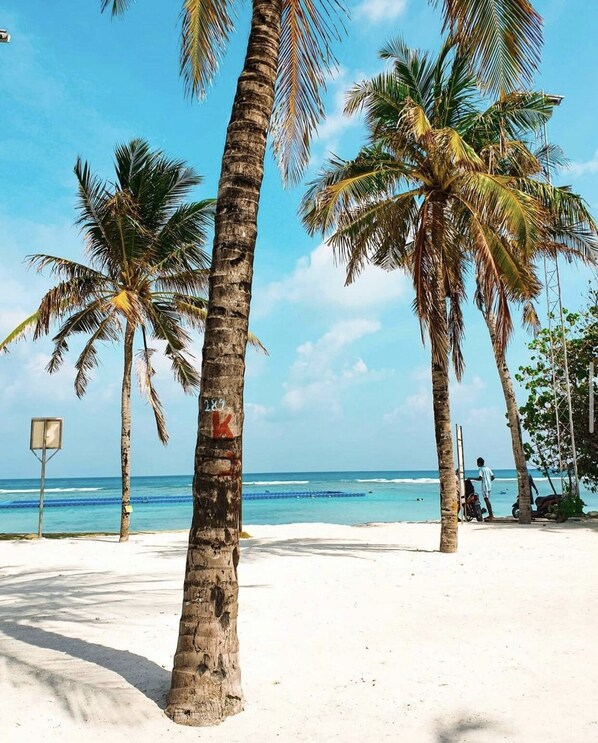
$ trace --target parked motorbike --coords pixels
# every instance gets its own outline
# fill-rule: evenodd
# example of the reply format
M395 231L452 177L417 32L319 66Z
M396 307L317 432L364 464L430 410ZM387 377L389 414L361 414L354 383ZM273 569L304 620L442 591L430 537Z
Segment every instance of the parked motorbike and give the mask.
M552 494L547 496L537 496L534 503L533 496L531 499L531 505L536 506L535 510L532 506L532 518L544 518L548 516L552 507L557 505L563 500L561 495ZM512 515L514 519L518 520L519 516L519 501L518 501L512 505Z
M465 491L466 517L467 521L471 521L475 518L479 522L483 522L483 514L487 513L487 509L481 507L478 494L476 492L471 479L467 478L465 481Z

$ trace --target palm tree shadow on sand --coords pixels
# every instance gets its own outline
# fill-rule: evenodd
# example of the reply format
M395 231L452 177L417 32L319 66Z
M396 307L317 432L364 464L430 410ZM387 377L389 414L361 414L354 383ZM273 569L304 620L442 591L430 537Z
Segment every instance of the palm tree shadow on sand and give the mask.
M473 719L466 717L461 717L455 721L439 724L436 731L436 739L437 743L460 743L464 740L464 736L468 736L467 739L470 740L468 734L478 732L482 734L486 731L493 729L496 731L500 728L496 724L488 720L482 719Z
M65 654L102 667L119 675L128 683L157 705L160 709L164 709L166 704L166 696L170 683L170 671L141 655L125 650L121 650L73 637L63 635L34 626L3 620L0 624L0 631L9 637L32 646ZM43 672L36 677L43 683L45 674ZM60 691L54 688L55 695L60 698ZM13 661L22 662L13 657ZM65 708L69 709L71 705L67 704Z

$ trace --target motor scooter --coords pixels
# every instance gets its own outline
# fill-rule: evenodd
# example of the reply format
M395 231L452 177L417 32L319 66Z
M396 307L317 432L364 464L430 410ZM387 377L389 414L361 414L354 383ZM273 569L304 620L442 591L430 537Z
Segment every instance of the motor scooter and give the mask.
M536 518L546 518L549 514L552 507L557 505L561 502L563 497L560 495L552 494L547 496L537 496L534 502L534 498L530 496L530 500L532 507L531 515L533 519ZM512 505L512 515L514 519L518 520L519 516L519 500ZM536 509L533 508L535 503Z
M470 478L466 478L465 481L465 492L466 514L466 518L468 522L473 520L474 518L479 522L483 522L483 514L487 513L487 508L481 508L478 494L477 494Z

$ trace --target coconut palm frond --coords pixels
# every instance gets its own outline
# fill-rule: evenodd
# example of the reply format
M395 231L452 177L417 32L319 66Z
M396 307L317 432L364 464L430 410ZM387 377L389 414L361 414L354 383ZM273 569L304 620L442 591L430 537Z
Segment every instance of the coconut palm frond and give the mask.
M79 399L85 394L88 383L90 379L90 372L97 367L98 363L96 345L98 341L107 341L114 342L120 339L120 325L115 320L114 316L110 314L102 320L96 331L93 333L85 345L75 365L77 372L74 383L75 393Z
M61 326L58 332L53 338L54 348L46 368L49 373L55 373L63 363L64 355L68 350L68 340L71 335L83 333L94 334L100 327L107 316L106 306L104 301L100 299L92 302L81 310L72 313ZM108 310L108 315L112 314Z
M347 161L335 157L309 186L300 206L300 214L306 227L311 234L318 230L325 233L333 226L342 214L356 204L372 202L376 199L389 197L406 177L410 177L410 170L382 149L364 149L355 160Z
M470 57L483 85L501 96L524 87L531 82L539 63L542 44L542 19L528 0L443 0L442 5L443 10L444 26L458 43L464 53ZM432 0L434 5L440 4L440 0Z
M152 330L153 337L167 342L164 352L171 362L172 371L176 380L187 394L199 389L200 381L200 374L184 353L190 342L190 337L180 323L181 313L174 302L154 301L146 308L146 315ZM185 312L185 318L188 322L190 311L188 307ZM192 305L192 300L187 302Z
M473 111L463 120L463 128L469 141L480 147L490 142L496 142L505 137L512 139L528 138L538 132L551 117L555 104L553 97L541 93L530 91L515 91L506 95L491 105L483 111Z
M93 176L89 164L78 158L74 170L78 183L78 202L77 207L79 214L76 224L80 227L85 239L87 250L92 260L101 271L114 275L118 272L118 267L125 268L121 249L116 251L115 246L119 245L118 233L111 217L108 205L112 195L105 183L97 176Z
M224 53L229 36L234 26L231 12L234 5L233 0L183 0L181 15L181 42L180 69L188 94L203 97L217 70Z
M73 310L77 310L85 307L102 296L103 281L99 287L94 279L82 278L80 279L75 278L58 283L43 296L37 311L38 319L35 329L33 339L35 340L49 333L51 324L70 314Z
M172 300L173 304L177 311L190 327L203 331L205 328L205 321L207 317L207 300L184 295L172 294Z
M191 338L179 322L180 318L176 308L172 302L161 300L154 300L144 305L144 314L151 327L152 336L157 339L166 341L171 349L175 351L181 351L190 344Z
M258 337L253 334L252 332L248 332L248 342L251 347L269 357L269 353L267 349Z
M565 154L562 148L556 144L547 142L543 144L534 151L534 154L541 166L545 179L549 181L553 178L556 172L562 169L567 168L570 164L570 160Z
M433 98L432 82L438 71L436 66L428 53L408 47L400 35L392 39L381 48L379 55L383 60L389 60L393 63L391 76L378 76L373 79L374 85L371 91L379 96L383 89L379 83L386 83L384 93L380 97L384 99L399 101L403 98L401 91L424 110L428 110ZM395 87L398 83L399 90ZM398 91L400 96L395 96Z
M274 107L271 125L273 148L285 183L297 184L309 161L309 151L312 134L325 115L321 95L326 79L337 65L332 50L333 42L340 39L344 30L342 19L345 12L341 3L336 0L282 0L281 35Z
M159 397L153 385L152 379L155 375L155 370L151 362L155 349L147 347L147 342L145 329L142 325L143 348L137 353L136 368L136 374L140 391L150 405L154 414L158 436L162 444L166 445L169 439L163 407Z
M134 0L101 0L101 12L103 12L109 8L112 16L118 15L124 12L133 4Z
M380 74L368 80L355 84L348 92L346 96L344 112L347 116L353 115L359 111L363 111L368 128L377 134L390 129L395 126L402 113L405 102L410 99L415 100L412 96L413 92L406 83L398 79L394 73L389 71Z
M195 296L207 293L209 277L209 271L205 269L176 272L178 273L160 275L154 282L157 294L164 293L171 293ZM207 301L202 298L202 302Z
M172 348L169 344L165 350L165 355L170 359L172 371L176 380L181 386L186 394L190 394L200 388L200 375L198 370L185 354Z
M470 204L475 212L483 216L483 221L503 225L510 235L517 241L519 247L528 257L541 235L545 221L545 212L538 200L532 198L527 194L513 187L511 182L508 178L478 171L465 174L460 177L461 194L459 199Z
M524 328L530 332L536 333L540 329L541 325L534 303L531 301L523 302L522 309L522 324Z
M461 381L465 368L465 364L462 349L462 344L465 333L464 319L462 309L463 293L454 300L449 301L448 325L450 350L452 359L452 363L457 381Z
M71 260L49 255L41 254L34 254L25 257L29 266L42 273L46 268L50 268L50 274L61 277L68 280L73 279L77 280L82 279L93 280L99 284L110 281L109 277L100 272L86 265Z
M31 315L14 328L2 342L0 342L0 352L9 353L9 346L23 338L26 334L28 330L37 325L39 318L40 317L37 311Z
M214 209L215 201L211 199L189 204L182 204L172 211L167 220L159 229L146 255L149 266L148 272L158 274L165 272L199 269L208 269L210 264L210 258L204 247L207 240L208 232L213 225Z
M419 191L410 191L385 199L368 202L343 214L339 220L337 229L329 241L338 259L347 265L347 284L352 283L365 267L367 261L382 266L391 252L400 263L404 260L406 247L417 223L417 207L416 198Z

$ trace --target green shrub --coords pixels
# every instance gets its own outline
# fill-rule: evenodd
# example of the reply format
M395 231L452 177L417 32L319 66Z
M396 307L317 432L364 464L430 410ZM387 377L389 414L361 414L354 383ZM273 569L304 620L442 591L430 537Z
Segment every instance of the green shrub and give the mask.
M563 522L571 517L583 515L583 509L586 504L579 495L573 495L567 494L561 501L550 508L550 512L554 515L557 522Z

